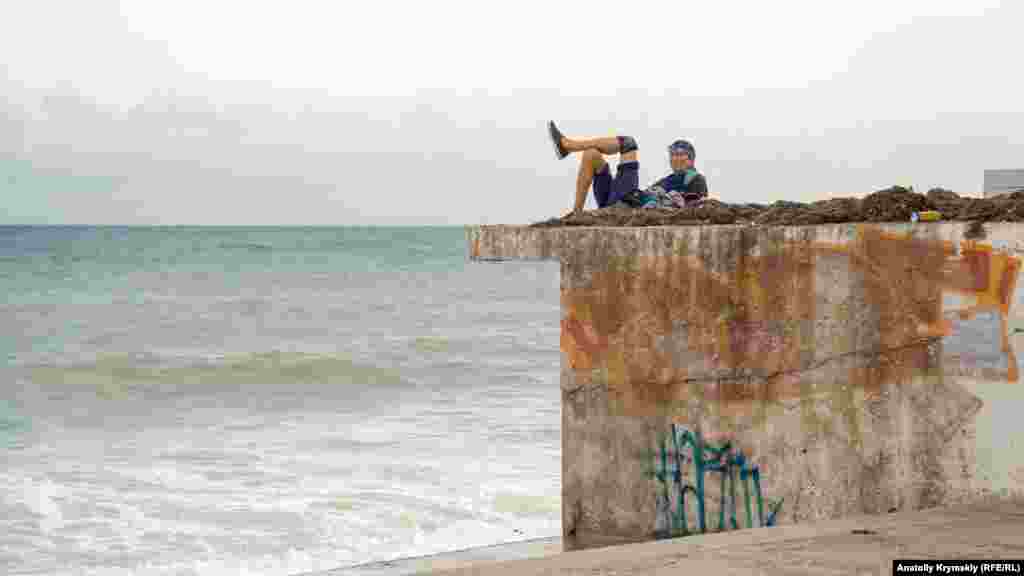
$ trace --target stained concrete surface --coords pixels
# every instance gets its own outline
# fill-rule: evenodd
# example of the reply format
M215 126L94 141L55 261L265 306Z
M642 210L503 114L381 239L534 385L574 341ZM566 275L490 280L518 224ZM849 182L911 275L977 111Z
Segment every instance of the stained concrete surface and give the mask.
M1019 495L1024 489L1023 420L1012 415L1024 401L1015 351L1024 326L1020 313L1024 292L1016 285L1024 246L1024 225L1009 223L922 223L914 224L845 224L801 227L727 226L621 228L482 226L466 231L472 260L548 259L561 261L562 335L563 537L568 548L745 527L803 523L867 513L879 514Z

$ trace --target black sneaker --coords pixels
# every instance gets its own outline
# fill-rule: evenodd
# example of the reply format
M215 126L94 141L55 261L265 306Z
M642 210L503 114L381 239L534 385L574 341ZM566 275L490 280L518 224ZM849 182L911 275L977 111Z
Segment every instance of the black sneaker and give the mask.
M557 159L563 159L570 153L561 145L561 140L563 136L561 132L558 130L553 121L549 121L548 126L549 134L555 149Z

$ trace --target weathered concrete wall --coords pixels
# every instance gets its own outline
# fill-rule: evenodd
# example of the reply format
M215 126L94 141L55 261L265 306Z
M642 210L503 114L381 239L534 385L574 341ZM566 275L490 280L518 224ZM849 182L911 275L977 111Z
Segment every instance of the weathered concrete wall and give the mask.
M1024 395L1015 348L1024 344L1023 290L1016 285L1024 246L1024 224L987 224L980 239L963 223L905 224L770 228L726 226L655 228L539 228L488 226L467 229L471 259L556 259L561 261L562 354L563 536L572 546L928 507L1024 493Z

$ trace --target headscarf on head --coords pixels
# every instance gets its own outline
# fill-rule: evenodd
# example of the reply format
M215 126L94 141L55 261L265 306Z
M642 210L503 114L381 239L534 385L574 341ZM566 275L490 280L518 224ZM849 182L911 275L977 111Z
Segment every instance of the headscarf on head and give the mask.
M678 152L686 152L692 162L695 162L695 149L692 144L685 140L681 139L672 143L668 148L669 153Z

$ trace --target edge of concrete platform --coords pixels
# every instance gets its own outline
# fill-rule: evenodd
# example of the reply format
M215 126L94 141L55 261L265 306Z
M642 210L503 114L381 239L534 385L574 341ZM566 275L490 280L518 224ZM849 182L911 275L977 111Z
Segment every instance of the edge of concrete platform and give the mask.
M309 572L294 576L408 576L446 569L463 568L480 564L491 564L497 562L547 557L563 552L562 537L557 537L539 538L480 547L468 548L434 554L399 558L391 560L370 562L323 571Z
M468 259L475 262L525 260L560 260L562 256L579 250L581 246L597 246L618 235L640 235L652 240L668 234L686 233L692 235L727 229L750 230L769 235L782 233L786 238L797 240L814 231L815 236L832 237L852 235L852 231L864 227L877 228L891 232L908 233L915 236L949 239L963 237L970 223L958 221L940 221L923 223L899 222L860 222L796 225L704 224L663 226L582 226L536 227L529 225L465 225ZM986 236L1010 237L1008 230L1016 231L1022 228L1021 223L1007 222L987 222L983 224Z

